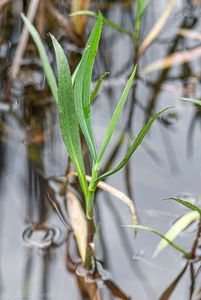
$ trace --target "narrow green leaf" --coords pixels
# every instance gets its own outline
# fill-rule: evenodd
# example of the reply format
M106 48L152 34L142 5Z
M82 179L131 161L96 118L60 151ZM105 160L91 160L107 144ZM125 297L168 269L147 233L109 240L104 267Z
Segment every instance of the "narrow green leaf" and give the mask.
M172 198L164 199L165 200L173 200L177 202L190 209L190 210L197 211L201 216L201 209L198 207L194 205L187 201L177 198L171 197Z
M26 27L33 39L38 50L40 58L41 59L45 75L46 75L47 81L53 96L56 102L58 103L58 89L55 77L47 55L44 47L40 37L37 31L33 25L26 17L22 12L21 15L21 16Z
M148 5L150 1L151 0L137 0L137 13L135 21L135 32L134 39L135 37L135 42L137 42L139 38L139 32L141 24L141 20L145 10Z
M60 125L63 139L70 157L78 174L79 180L86 199L88 195L88 189L87 185L84 165L82 155L80 138L78 122L75 110L74 97L73 89L70 71L68 63L65 55L62 48L58 42L53 35L50 35L52 40L56 56L58 75L58 104L60 121Z
M137 0L137 7L138 5L137 10L137 16L141 16L140 17L142 16L150 1L151 0Z
M133 33L120 26L119 25L104 17L103 18L104 25L105 24L109 26L117 31L118 31L127 35L133 39ZM73 13L69 14L69 16L74 17L74 16L85 15L93 17L98 17L98 14L92 11L88 10L79 10L81 11L77 11Z
M130 158L140 145L142 142L147 133L154 122L159 116L167 110L173 107L169 107L160 111L153 116L149 121L141 130L133 143L124 157L120 163L111 170L108 171L98 177L97 181L103 180L105 178L117 172L122 168L123 168Z
M200 218L200 214L196 211L192 211L187 213L178 219L172 226L164 236L171 241L172 241L185 229L194 221ZM167 241L163 239L157 246L153 256L155 257L156 256L169 245Z
M136 74L136 65L128 81L121 97L115 110L111 119L109 123L105 137L101 147L98 154L97 161L97 165L100 165L102 161L103 156L111 139L113 134L115 130L121 113L128 96L129 92L133 82L135 74Z
M71 77L72 83L73 87L74 85L76 76L79 70L80 66L80 61L79 63L75 69Z
M95 86L93 91L92 91L90 99L90 103L92 103L98 94L99 90L101 86L102 82L104 79L109 73L110 72L105 72L98 80Z
M201 100L197 99L189 98L181 98L182 100L191 102L200 106L201 106Z
M96 150L95 143L93 135L91 122L90 99L90 87L93 67L96 54L102 30L102 17L100 13L98 19L91 33L86 46L80 62L79 67L75 79L74 89L75 101L75 107L80 126L82 131L84 135L92 157L95 162L96 158Z
M123 225L123 227L132 228L134 229L148 231L154 233L163 239L171 246L183 254L184 254L188 259L190 255L182 248L176 244L174 243L162 234L156 230L150 227L141 225Z

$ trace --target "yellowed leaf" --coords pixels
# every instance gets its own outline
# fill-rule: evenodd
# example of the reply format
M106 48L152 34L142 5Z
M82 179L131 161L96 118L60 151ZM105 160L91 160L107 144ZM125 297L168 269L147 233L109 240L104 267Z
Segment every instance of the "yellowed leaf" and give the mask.
M154 40L156 38L163 28L169 17L175 5L177 0L171 0L168 5L164 12L161 16L148 35L142 43L142 44L139 49L139 56L141 56L148 47Z
M179 29L178 32L179 35L184 37L197 40L201 41L201 33L196 31L191 30L183 28L184 29Z
M98 188L110 193L121 201L126 205L127 205L130 211L132 217L133 223L134 224L138 224L138 219L136 209L132 200L125 194L119 190L106 183L102 181L100 181L97 186ZM68 175L68 179L70 179L74 176L78 176L76 172L70 172ZM89 183L91 180L91 176L86 175L86 178Z
M87 240L87 223L84 212L80 203L76 195L72 192L68 191L66 196L67 198L67 204L68 212L70 220L74 233L80 255L83 263L84 263L86 258Z
M78 15L80 16L75 16L72 20L75 32L79 35L82 35L84 31L86 22L87 20L87 15ZM88 10L90 7L90 0L84 0L86 1L78 0L73 0L72 3L71 9L71 13L73 13L77 11L84 10Z
M121 201L128 206L129 209L132 216L133 222L133 224L138 224L138 219L135 207L133 201L125 194L119 190L106 183L102 181L100 181L97 186L99 188L107 192L108 192L117 198ZM87 181L90 181L91 179L91 177L87 175L86 177Z
M174 53L164 58L157 60L145 67L142 71L143 74L147 74L160 70L175 66L194 60L200 57L201 55L201 48L200 46L188 51L186 51Z

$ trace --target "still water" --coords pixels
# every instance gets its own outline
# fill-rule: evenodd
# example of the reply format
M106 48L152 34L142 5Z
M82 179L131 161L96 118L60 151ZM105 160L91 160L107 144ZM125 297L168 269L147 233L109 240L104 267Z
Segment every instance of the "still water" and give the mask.
M0 9L0 113L1 117L0 132L0 300L15 299L62 299L135 299L140 300L171 299L201 299L199 270L200 266L199 261L187 267L185 259L170 246L154 259L153 253L160 238L150 233L140 232L135 236L132 230L120 227L124 224L130 224L132 220L128 208L117 199L104 192L98 192L96 200L96 220L98 227L96 238L97 275L95 278L82 268L73 236L69 229L66 201L60 191L67 164L67 154L60 135L56 105L48 92L38 56L32 43L28 44L19 73L11 87L7 97L10 70L21 33L21 22L19 14L23 9L23 1L16 0ZM181 97L201 98L200 58L178 66L144 75L142 69L155 60L177 51L183 51L200 45L200 41L181 37L177 33L179 28L186 28L200 32L201 25L200 19L201 1L178 1L165 26L154 42L146 51L138 63L138 77L135 81L105 160L105 164L112 160L113 164L117 163L126 151L129 142L137 133L153 112L174 104L174 109L164 114L160 121L155 123L145 141L135 154L128 166L108 180L108 183L129 195L135 201L140 223L155 228L164 234L187 209L170 201L161 201L165 198L174 197L181 198L199 206L201 199L201 153L200 108L180 100ZM105 26L93 74L94 83L103 72L109 71L110 75L105 79L99 94L92 108L94 128L97 146L101 145L109 121L136 59L136 54L131 39L125 35ZM113 2L100 5L105 16L132 32L136 9L134 1L128 5ZM59 38L73 67L78 62L82 48L69 38L63 30L49 18L45 24L45 32L51 31ZM142 20L140 39L142 42L166 8L167 1L151 0ZM194 223L184 231L176 241L189 252L198 230L198 224ZM54 3L60 12L66 17L69 11L69 4L65 1L49 1ZM181 278L170 297L162 294L178 276L183 271ZM51 60L55 65L49 38L45 35L46 46ZM86 30L87 35L94 22L94 19L89 19ZM118 147L118 140L124 131L124 144ZM92 7L99 5L92 2ZM116 156L114 149L118 150Z

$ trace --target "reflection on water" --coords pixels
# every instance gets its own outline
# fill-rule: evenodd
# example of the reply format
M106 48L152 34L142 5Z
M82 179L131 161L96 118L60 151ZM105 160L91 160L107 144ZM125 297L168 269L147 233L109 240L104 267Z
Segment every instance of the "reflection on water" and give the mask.
M41 226L37 224L37 225L34 226L34 225L27 227L23 233L23 236L22 236L25 243L31 247L36 246L34 247L41 248L46 248L55 243L56 243L60 236L60 230L59 228L55 226L49 227L45 226Z
M122 228L120 224L127 224L131 222L129 211L120 203L104 192L97 193L96 210L97 232L95 238L97 254L93 262L93 272L83 269L68 219L65 195L67 183L64 176L70 168L67 163L66 152L59 132L56 108L45 85L43 72L34 47L29 43L18 75L14 83L9 87L9 74L13 56L19 39L21 22L18 14L23 8L23 1L17 0L0 10L0 113L1 117L0 132L0 299L76 299L141 299L146 300L163 299L201 299L200 278L200 265L198 260L186 262L174 249L168 248L154 260L152 256L159 239L150 233L138 233L136 238L132 231ZM178 100L182 97L200 98L200 59L172 68L166 69L147 75L142 74L140 69L155 60L166 56L174 52L192 48L199 45L199 41L187 39L177 35L177 28L187 28L200 32L200 1L178 1L175 8L163 30L154 43L147 50L139 63L138 76L120 122L118 128L104 163L104 170L108 169L122 157L130 142L130 137L136 136L143 123L156 111L172 104L176 107L163 116L152 129L144 144L126 168L110 179L110 183L126 193L136 201L140 222L164 232L187 210L172 201L159 201L170 196L180 197L196 205L200 206L200 150L200 109L191 104ZM95 134L98 146L101 144L105 130L132 66L136 58L136 53L130 38L105 26L100 48L94 71L94 81L107 70L111 75L106 79L93 106L93 115ZM81 51L80 45L74 36L68 37L61 23L52 22L53 16L49 14L50 22L43 26L38 17L35 21L40 28L49 30L59 37L65 49L73 67L79 59ZM135 3L125 6L120 3L106 4L103 14L118 24L132 31L135 12ZM151 0L142 21L141 41L145 38L153 25L165 9L167 1ZM196 249L199 256L200 236L197 223L193 223L178 239L178 244L195 254ZM57 4L61 12L65 14L69 6L63 1L57 0ZM45 42L50 53L49 39ZM76 180L71 186L77 188ZM89 28L92 22L90 18Z

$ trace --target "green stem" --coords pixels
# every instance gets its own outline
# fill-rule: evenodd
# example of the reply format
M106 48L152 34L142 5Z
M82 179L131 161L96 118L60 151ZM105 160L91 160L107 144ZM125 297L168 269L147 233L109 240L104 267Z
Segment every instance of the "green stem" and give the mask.
M100 165L99 164L95 164L92 171L92 177L89 186L88 191L88 195L86 211L87 219L89 220L93 219L93 214L94 216L93 210L94 202L94 198L97 185L97 180L98 174L100 167Z

